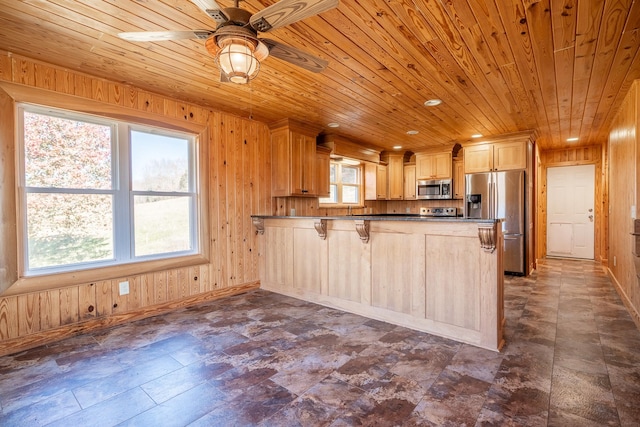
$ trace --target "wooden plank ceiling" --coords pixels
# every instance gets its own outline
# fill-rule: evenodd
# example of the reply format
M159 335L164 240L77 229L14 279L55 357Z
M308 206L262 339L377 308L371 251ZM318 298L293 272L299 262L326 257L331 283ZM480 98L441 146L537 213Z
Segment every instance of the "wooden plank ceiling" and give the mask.
M467 141L477 132L487 137L529 129L538 130L538 141L542 149L601 143L606 140L612 118L632 81L640 77L640 0L342 0L338 8L268 33L268 38L297 47L329 61L329 66L321 75L309 72L272 57L265 59L258 75L248 86L220 82L217 66L201 40L134 43L116 38L117 32L204 29L215 29L215 22L188 0L32 0L26 1L0 0L0 49L203 105L269 123L287 117L305 121L364 144L391 150L395 144L412 151ZM239 5L254 14L277 0L245 0ZM428 108L423 102L437 97L443 104ZM221 7L233 6L233 0L216 0ZM326 126L332 121L341 124L335 131ZM566 143L568 137L579 137L579 142ZM418 135L406 135L409 130L419 131Z

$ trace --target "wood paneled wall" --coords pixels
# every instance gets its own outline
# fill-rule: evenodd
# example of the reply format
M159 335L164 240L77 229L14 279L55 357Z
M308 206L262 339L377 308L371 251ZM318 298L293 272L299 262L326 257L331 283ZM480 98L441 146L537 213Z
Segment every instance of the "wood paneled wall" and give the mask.
M606 231L607 217L607 211L605 203L606 181L606 175L603 163L602 146L589 146L541 151L539 155L538 171L537 210L537 237L538 241L537 248L537 259L545 258L547 247L546 243L547 231L547 183L546 179L548 167L571 166L590 164L595 164L595 211L594 254L595 260L606 263L607 257Z
M0 56L0 80L41 90L42 103L46 105L48 96L64 93L96 104L96 109L109 108L126 119L134 121L144 113L146 123L151 116L156 123L181 121L206 127L209 145L201 150L200 155L208 155L207 192L203 196L208 203L209 240L201 243L209 246L209 262L199 265L165 269L82 283L58 283L55 288L28 293L10 292L11 296L0 296L0 354L4 354L83 330L146 316L162 311L208 299L244 291L257 286L259 278L258 243L250 214L274 214L270 190L270 168L271 158L269 130L265 124L189 104L124 85L73 72L3 52ZM2 119L0 138L2 169L0 173L0 201L2 205L2 242L0 246L0 276L6 276L16 262L15 171L13 130L7 132L13 122L13 100L3 93L0 97L0 112ZM123 280L130 281L130 294L121 297L118 292L118 283Z
M640 171L638 166L640 143L638 108L640 104L639 89L639 81L636 81L627 95L620 110L614 120L608 141L609 183L608 201L610 206L608 227L609 237L609 253L608 268L621 296L640 327L640 285L637 276L640 272L638 258L631 252L634 248L633 229L632 207L636 208L636 219L638 215L638 191L640 183Z

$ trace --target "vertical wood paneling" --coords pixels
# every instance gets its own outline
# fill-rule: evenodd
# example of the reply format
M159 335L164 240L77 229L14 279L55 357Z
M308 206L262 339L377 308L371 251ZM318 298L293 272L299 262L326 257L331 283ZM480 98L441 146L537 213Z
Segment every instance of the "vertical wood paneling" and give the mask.
M176 270L177 280L177 297L178 299L186 297L190 295L191 286L190 285L189 268L181 268Z
M18 297L7 297L5 298L0 298L0 337L7 339L19 337L18 316Z
M546 208L547 196L547 190L546 171L548 167L595 164L595 208L594 255L596 260L602 261L607 258L607 248L605 234L604 235L606 215L603 203L604 199L603 195L606 190L603 181L602 147L598 146L588 146L544 151L540 152L541 169L538 177L537 200L537 220L538 231L537 259L546 257L547 212Z
M18 311L19 315L18 320L18 329L20 336L31 334L40 330L39 299L39 295L31 293L24 295L18 295Z
M60 293L56 290L39 292L40 316L40 330L46 330L58 327L61 323L60 318Z
M79 314L80 320L85 320L93 318L96 316L96 289L95 284L91 283L92 284L81 285L78 287L79 295Z
M633 253L633 240L630 234L633 230L633 221L630 214L633 205L636 210L636 218L638 218L638 186L640 182L640 169L637 158L640 147L639 129L640 119L639 115L640 99L638 92L638 82L636 82L626 97L618 114L615 119L608 143L609 179L609 262L608 266L621 292L621 296L626 305L630 305L636 322L640 323L640 284L637 276L640 272L640 261Z
M78 300L79 298L78 287L67 287L59 290L60 314L60 321L61 325L65 325L75 323L79 321L79 313L78 311L79 307Z
M109 315L113 313L113 303L114 305L111 281L101 281L96 283L96 316L100 317Z
M271 213L270 182L270 134L265 124L202 108L195 105L145 92L129 86L72 72L64 69L16 57L2 56L0 60L0 78L23 84L87 98L132 110L139 110L196 123L208 124L208 133L203 143L209 144L203 152L207 159L208 194L202 196L208 200L210 240L201 243L209 246L210 264L205 264L71 286L63 284L57 289L9 297L0 297L0 341L77 323L89 319L136 311L157 304L176 301L212 290L259 280L257 239L250 218L250 214ZM130 294L119 296L119 282L129 280ZM1 104L2 112L12 119L11 100L7 97L9 103ZM6 170L13 173L14 163L10 162Z
M165 271L162 272L153 273L153 280L155 285L154 292L154 302L159 304L168 300L168 273Z
M0 57L0 80L12 81L12 60L9 55L1 54Z

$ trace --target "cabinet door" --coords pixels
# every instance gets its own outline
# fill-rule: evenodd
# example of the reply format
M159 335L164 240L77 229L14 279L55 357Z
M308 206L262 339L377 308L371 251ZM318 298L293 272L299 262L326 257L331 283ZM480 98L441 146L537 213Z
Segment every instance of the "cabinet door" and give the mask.
M287 129L273 132L271 137L272 143L272 197L290 196L291 191L290 187L291 183L291 169L289 165L291 164L291 158L289 134Z
M404 167L404 200L416 200L416 165L409 165Z
M432 179L435 175L433 163L433 156L425 154L416 154L416 179Z
M416 179L447 179L452 177L452 157L451 153L438 153L434 154L416 154Z
M464 188L465 184L464 173L464 164L462 160L454 160L453 163L453 184L454 190L453 199L464 199Z
M315 140L305 135L297 133L292 133L291 137L292 141L291 154L292 152L291 171L291 195L312 196L317 194L315 175L315 164L316 160L315 145Z
M439 153L433 155L434 179L448 179L452 177L452 157L451 153Z
M377 178L376 186L377 200L386 200L388 197L387 174L387 166L381 165L377 165L377 169L376 180Z
M403 156L389 156L389 163L387 167L388 187L389 190L387 195L389 200L402 200L404 193L403 170Z
M493 146L490 144L484 144L482 145L477 145L464 148L464 169L465 173L487 172L493 170Z
M523 141L513 142L495 143L493 149L493 162L494 170L501 171L507 170L524 169L526 168L526 143Z
M316 182L317 194L320 197L330 197L330 151L316 151L316 165L317 169L316 174L317 184Z

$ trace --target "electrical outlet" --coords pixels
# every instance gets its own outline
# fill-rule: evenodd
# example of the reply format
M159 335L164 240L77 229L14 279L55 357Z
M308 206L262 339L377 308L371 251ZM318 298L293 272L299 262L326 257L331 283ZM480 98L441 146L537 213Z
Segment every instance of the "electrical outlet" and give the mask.
M129 281L119 282L119 295L125 295L129 294Z
M616 256L613 256L613 263L614 267L617 266L617 261Z
M410 213L410 207L406 207L406 213Z

